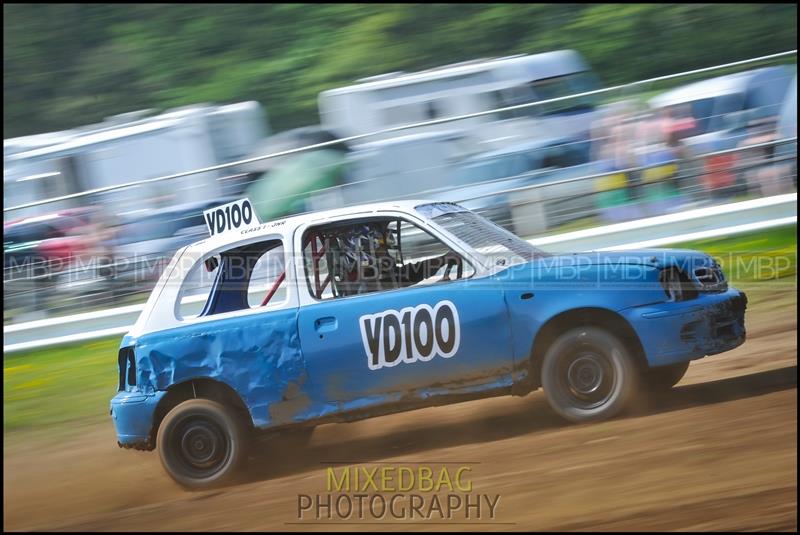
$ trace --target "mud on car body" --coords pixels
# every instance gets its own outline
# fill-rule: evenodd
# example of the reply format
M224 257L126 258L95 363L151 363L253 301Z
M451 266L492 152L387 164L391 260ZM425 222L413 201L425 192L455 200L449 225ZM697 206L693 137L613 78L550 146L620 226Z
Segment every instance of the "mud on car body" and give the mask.
M158 450L165 469L179 484L197 488L227 480L244 460L255 436L285 434L302 443L319 423L353 420L425 406L505 394L523 395L542 386L553 410L569 420L580 422L612 417L625 407L639 390L668 389L679 381L691 360L729 350L744 342L745 294L729 286L714 259L700 252L669 249L550 255L457 204L410 201L357 206L260 224L245 199L215 212L224 222L207 213L210 237L177 251L154 289L136 324L123 339L119 353L119 391L110 404L120 446Z

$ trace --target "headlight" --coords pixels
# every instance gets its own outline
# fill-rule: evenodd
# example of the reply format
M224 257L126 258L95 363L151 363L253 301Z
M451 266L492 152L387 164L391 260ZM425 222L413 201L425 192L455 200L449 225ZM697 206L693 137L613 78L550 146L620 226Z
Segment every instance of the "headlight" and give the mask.
M727 290L727 281L721 268L716 261L712 261L710 267L700 267L694 270L694 275L700 286L702 292L718 292Z
M686 275L677 268L666 268L660 274L660 279L662 286L669 301L683 301L697 297L697 290Z

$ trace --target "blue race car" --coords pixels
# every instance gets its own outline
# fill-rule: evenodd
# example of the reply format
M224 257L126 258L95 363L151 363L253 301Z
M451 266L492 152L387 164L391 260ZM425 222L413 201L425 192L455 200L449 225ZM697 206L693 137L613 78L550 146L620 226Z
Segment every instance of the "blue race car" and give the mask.
M669 389L682 378L691 360L733 349L745 341L745 294L729 286L715 260L699 251L657 250L549 255L486 219L455 204L406 201L357 206L260 223L247 199L204 212L210 237L179 250L165 270L135 325L122 341L119 353L119 390L110 405L120 447L150 450L158 448L164 469L180 484L193 489L227 481L246 458L248 449L261 436L287 435L298 441L308 440L315 424L356 420L421 407L505 394L522 395L542 387L553 410L570 421L581 422L610 418L632 402L637 392Z

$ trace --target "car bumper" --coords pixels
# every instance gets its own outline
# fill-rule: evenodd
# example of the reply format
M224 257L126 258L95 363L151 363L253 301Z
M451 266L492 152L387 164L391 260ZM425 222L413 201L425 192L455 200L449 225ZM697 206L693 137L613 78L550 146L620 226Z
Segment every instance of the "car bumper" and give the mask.
M155 411L158 404L165 392L156 392L152 394L144 394L136 392L120 391L110 402L110 413L114 423L119 445L123 447L131 447L145 449L152 449L155 444L151 444L151 433Z
M700 358L734 349L745 341L746 335L744 318L747 301L746 294L733 288L721 293L703 294L689 301L635 307L620 311L635 330L641 342L648 364L654 367Z

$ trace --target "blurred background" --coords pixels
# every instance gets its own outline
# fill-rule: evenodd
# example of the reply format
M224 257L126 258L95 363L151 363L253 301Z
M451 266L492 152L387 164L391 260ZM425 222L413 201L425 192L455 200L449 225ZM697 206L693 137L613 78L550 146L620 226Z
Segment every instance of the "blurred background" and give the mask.
M4 528L11 529L115 530L134 517L137 529L288 529L295 494L317 492L324 461L406 455L410 458L481 461L475 484L483 492L504 491L501 520L543 530L607 529L797 530L796 262L797 114L796 4L602 5L576 4L198 5L4 4L4 201ZM638 408L648 418L622 418L595 426L566 428L551 415L540 392L520 399L484 400L317 429L308 452L252 471L251 484L198 497L170 485L152 454L117 450L107 408L118 382L116 350L174 251L207 235L202 210L247 196L263 220L364 202L417 197L460 202L549 252L660 246L699 249L719 258L731 283L748 293L748 342L729 354L697 361L668 399Z
M206 235L202 210L244 195L253 201L262 220L361 202L420 197L460 202L526 238L683 211L702 206L796 191L796 53L743 62L795 48L794 5L404 5L173 5L4 5L4 324L142 303L175 250ZM317 148L274 158L258 157L319 144Z

